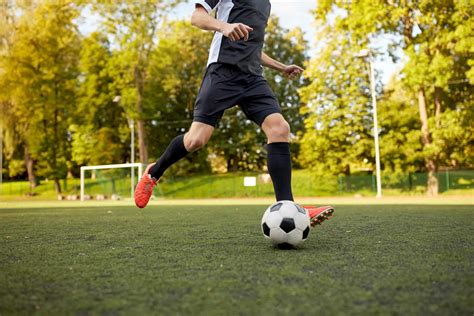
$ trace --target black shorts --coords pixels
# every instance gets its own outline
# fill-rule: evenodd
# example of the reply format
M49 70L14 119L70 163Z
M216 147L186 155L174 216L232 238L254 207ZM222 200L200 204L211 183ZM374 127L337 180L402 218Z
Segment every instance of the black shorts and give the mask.
M243 72L235 66L227 64L214 63L208 66L197 97L194 109L194 116L193 121L207 124L215 127L224 114L224 111L238 104L248 118L260 126L268 115L275 113L282 113L277 99L265 79L261 76Z

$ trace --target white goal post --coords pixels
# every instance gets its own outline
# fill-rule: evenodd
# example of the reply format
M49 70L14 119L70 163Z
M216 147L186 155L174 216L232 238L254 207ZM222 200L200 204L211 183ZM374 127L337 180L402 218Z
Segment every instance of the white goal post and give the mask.
M138 174L141 175L143 171L143 165L140 163L126 163L124 164L99 165L93 166L82 166L80 169L80 200L84 202L85 176L85 171L88 170L114 169L125 168L131 168L131 198L133 198L134 189L135 183L135 168L138 167Z

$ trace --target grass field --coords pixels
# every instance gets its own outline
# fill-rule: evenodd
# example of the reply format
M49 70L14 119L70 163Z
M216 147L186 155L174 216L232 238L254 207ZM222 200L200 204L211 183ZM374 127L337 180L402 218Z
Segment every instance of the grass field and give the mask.
M340 205L333 219L313 231L302 249L285 251L272 248L262 236L259 225L263 206L236 205L230 206L154 205L144 210L123 206L18 209L0 208L0 315L27 315L31 314L58 315L140 315L144 314L183 315L341 315L348 314L373 315L472 315L474 311L474 211L473 206Z

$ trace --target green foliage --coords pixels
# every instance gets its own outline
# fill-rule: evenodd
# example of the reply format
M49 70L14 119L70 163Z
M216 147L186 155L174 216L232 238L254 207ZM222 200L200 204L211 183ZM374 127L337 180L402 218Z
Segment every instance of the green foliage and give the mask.
M383 175L396 178L408 172L412 173L423 168L424 164L422 150L420 124L418 117L418 108L416 102L410 98L410 92L394 77L385 89L383 97L379 101L378 106L380 133L380 149L383 165Z
M473 56L473 48L466 43L473 43L473 37L472 24L474 20L469 12L469 7L465 1L449 1L434 3L423 0L412 14L414 23L418 30L418 34L413 33L405 42L408 61L402 71L405 85L411 89L423 89L428 103L427 108L429 115L427 124L429 128L431 142L423 146L423 156L427 159L434 159L438 165L455 167L472 165L472 159L469 154L472 150L473 128L471 122L474 115L472 87L467 76L472 67L469 63Z
M474 147L473 141L474 139L474 128L472 124L474 117L474 111L471 105L470 108L459 107L458 109L448 109L440 115L438 119L441 123L439 127L433 129L432 136L434 140L432 146L426 150L432 150L432 154L437 156L438 161L445 166L457 167L462 166L470 166L474 165L473 151ZM437 126L436 118L431 118L429 122L431 126Z
M373 162L373 150L371 133L372 125L372 119L370 111L370 94L364 61L353 57L361 46L357 45L341 31L340 32L331 25L327 25L318 35L319 40L327 43L310 62L305 73L311 83L300 90L301 97L305 105L301 112L308 117L305 121L306 131L302 136L300 159L305 166L313 169L316 174L328 173L336 175L341 174L350 174L351 167L361 167L365 160Z
M15 159L11 159L9 162L8 167L8 176L11 177L15 177L24 174L25 170L25 165L24 160Z
M300 92L308 104L306 110L312 113L306 121L308 131L303 137L302 159L306 159L306 164L318 170L329 170L333 173L341 172L349 164L364 168L359 163L361 158L368 157L367 150L373 151L371 142L363 143L369 133L367 112L363 109L369 106L361 94L360 80L368 81L356 67L358 62L352 58L361 48L371 47L376 54L381 48L379 43L389 41L388 54L394 59L400 58L397 52L401 47L406 58L400 74L401 80L395 82L384 91L379 111L381 129L380 142L382 164L386 173L420 170L426 168L433 172L440 166L458 167L463 166L472 166L472 149L473 129L472 125L473 109L472 79L473 29L472 5L467 1L433 1L427 0L414 2L392 1L360 1L354 2L328 0L318 2L315 16L320 32L317 39L322 43L317 57L313 59L308 73L313 82ZM362 142L353 142L351 147L348 141L354 128L350 122L345 124L344 114L366 132L360 135ZM419 117L420 108L427 110L428 118ZM351 112L353 103L363 105L361 109ZM333 57L335 51L338 57Z
M114 79L111 73L110 66L112 53L110 48L110 44L105 35L97 32L83 39L79 67L83 80L81 80L78 95L78 105L74 114L74 119L70 121L70 132L72 136L72 160L79 165L96 164L110 164L123 161L129 140L128 126L124 109L119 102L114 102L114 98L118 94L114 86Z
M121 103L125 108L128 117L136 120L137 124L138 144L140 159L142 163L148 163L148 134L146 130L147 121L151 110L146 107L144 100L144 92L149 82L149 67L151 55L157 43L156 33L163 22L169 9L181 1L179 0L162 1L158 0L137 2L133 0L95 0L93 6L95 10L103 19L102 27L104 32L110 37L117 48L113 52L110 67L111 73L114 79L114 87L119 93L121 97Z
M77 65L80 39L73 21L80 15L78 9L73 2L64 1L60 3L47 2L39 5L33 10L27 11L21 16L10 51L6 57L3 69L4 83L9 90L11 120L15 118L15 124L23 142L28 149L30 155L38 163L36 171L40 175L57 179L66 176L66 161L69 155L68 136L67 132L68 120L74 109L78 72Z
M117 135L116 130L110 127L103 127L97 130L92 130L88 125L71 125L70 130L74 137L72 143L74 162L80 165L87 165L112 164L117 162L123 151L122 144L116 142Z
M8 75L8 62L11 54L11 50L14 40L18 23L16 18L15 9L18 15L21 11L20 8L15 7L11 1L5 1L0 6L0 134L0 141L2 141L2 152L0 153L4 158L2 167L4 167L2 174L4 178L13 177L18 175L22 175L25 170L25 163L22 168L19 163L24 156L24 149L25 145L22 142L21 132L24 128L17 123L17 117L13 111L12 98L10 94L12 83Z

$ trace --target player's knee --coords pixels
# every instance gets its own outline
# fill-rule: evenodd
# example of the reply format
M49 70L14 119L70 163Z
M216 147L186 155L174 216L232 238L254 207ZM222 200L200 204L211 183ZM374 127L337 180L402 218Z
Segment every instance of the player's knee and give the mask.
M284 140L282 139L288 140L290 135L290 127L288 123L284 120L272 125L271 129L270 127L270 132L268 136L271 139Z
M205 146L207 144L207 140L201 137L189 137L185 143L185 145L186 149L190 152L193 152L198 150Z

